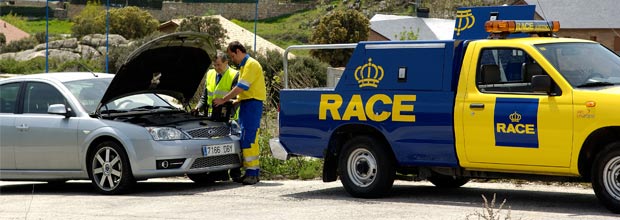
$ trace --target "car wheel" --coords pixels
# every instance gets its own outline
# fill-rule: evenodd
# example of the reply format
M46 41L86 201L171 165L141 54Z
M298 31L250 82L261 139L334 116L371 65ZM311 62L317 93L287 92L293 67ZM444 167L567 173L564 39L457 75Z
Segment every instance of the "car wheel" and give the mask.
M368 198L375 198L385 196L390 190L393 184L395 177L395 171L391 157L388 148L373 138L364 136L357 136L350 140L345 144L339 159L339 169L341 182L348 193L355 197Z
M457 188L462 186L466 184L471 179L464 177L449 176L445 175L436 174L428 178L428 179L431 183L437 187L442 188Z
M212 184L216 181L225 181L229 179L228 176L228 172L226 171L220 171L216 172L205 173L193 174L187 174L188 178L194 182L200 184L206 184L204 185Z
M129 190L135 182L132 175L128 158L123 148L117 143L113 141L105 141L98 144L90 155L88 160L89 176L92 181L92 185L96 188L97 191L103 194L120 194Z
M602 151L595 158L592 169L592 186L596 195L599 200L606 208L615 213L620 213L620 142L616 142L610 144Z

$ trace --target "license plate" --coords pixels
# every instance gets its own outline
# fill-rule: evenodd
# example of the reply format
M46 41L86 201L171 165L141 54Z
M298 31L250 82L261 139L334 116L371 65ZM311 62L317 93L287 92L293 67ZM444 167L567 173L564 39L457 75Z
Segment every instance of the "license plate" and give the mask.
M202 150L203 156L215 156L220 155L233 153L233 144L221 144L219 145L208 145L202 146Z

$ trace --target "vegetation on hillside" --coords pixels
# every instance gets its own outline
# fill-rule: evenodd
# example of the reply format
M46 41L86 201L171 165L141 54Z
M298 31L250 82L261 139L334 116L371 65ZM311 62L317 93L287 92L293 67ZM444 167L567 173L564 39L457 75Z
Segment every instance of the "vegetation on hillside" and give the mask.
M1 19L26 32L31 34L40 33L45 33L46 29L46 20L28 20L23 17L17 15L11 14L7 14L9 15L1 16L0 19ZM67 20L51 19L47 24L50 34L70 34L73 23Z
M156 31L159 23L154 17L145 10L132 6L128 7L110 9L109 26L109 32L112 34L117 34L121 35L127 39L138 39L148 35ZM89 34L104 33L106 32L106 12L101 4L97 1L93 1L88 3L86 7L73 19L75 23L72 29L73 36L78 37L78 38Z

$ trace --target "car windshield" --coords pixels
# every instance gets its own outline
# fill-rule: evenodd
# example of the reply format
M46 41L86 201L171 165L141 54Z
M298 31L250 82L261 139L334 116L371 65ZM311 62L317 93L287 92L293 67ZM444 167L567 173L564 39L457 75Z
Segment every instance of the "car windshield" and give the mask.
M106 104L103 108L105 111L112 112L145 111L157 109L176 109L179 107L169 104L174 102L175 99L169 96L155 94L153 93L145 93L143 94L136 94L120 98ZM96 108L113 78L93 78L89 79L66 82L64 84L79 101L86 111L90 113L95 112Z
M594 87L616 85L620 84L620 58L619 56L598 43L556 43L552 44L544 44L536 45L537 48L564 78L574 87L582 88L585 87Z

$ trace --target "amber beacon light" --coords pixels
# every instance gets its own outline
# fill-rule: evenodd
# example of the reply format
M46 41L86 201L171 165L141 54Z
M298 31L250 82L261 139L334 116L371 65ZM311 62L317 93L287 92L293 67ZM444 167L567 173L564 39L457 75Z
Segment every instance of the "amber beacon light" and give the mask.
M560 24L559 21L549 21L527 20L497 20L493 21L487 21L485 24L485 30L490 33L549 33L558 32L560 28Z

